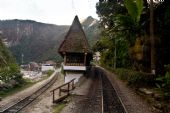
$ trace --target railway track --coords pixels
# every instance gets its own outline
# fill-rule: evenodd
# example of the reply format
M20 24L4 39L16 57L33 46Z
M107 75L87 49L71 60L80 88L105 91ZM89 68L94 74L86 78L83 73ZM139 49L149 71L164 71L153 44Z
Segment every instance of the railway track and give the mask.
M104 72L104 71L99 68L93 67L92 71L93 72L89 73L89 77L92 79L92 83L90 86L88 94L85 98L78 102L76 108L71 112L74 113L127 113L127 111L124 106L119 96L116 91L113 87L111 83Z
M87 71L87 74L88 78L92 80L92 82L90 82L90 87L87 93L87 95L78 96L78 100L79 99L75 104L76 107L75 108L70 110L69 113L103 113L101 112L102 106L101 108L102 104L102 98L101 93L102 95L102 89L101 82L98 77L99 76L95 76L97 75L96 72L95 68L93 68L92 71Z
M119 96L109 80L105 74L104 72L101 76L102 80L103 92L103 113L127 113L127 111L124 106Z
M50 80L35 92L29 96L28 96L17 103L7 108L0 112L3 113L17 113L33 101L38 97L44 92L57 80L57 76L55 74Z

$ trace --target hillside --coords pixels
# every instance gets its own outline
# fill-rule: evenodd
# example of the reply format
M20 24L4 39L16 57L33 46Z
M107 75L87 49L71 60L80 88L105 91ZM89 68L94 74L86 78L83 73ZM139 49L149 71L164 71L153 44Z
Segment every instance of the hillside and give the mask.
M15 60L14 59L8 50L3 43L0 37L0 70L5 67L9 66L9 64L15 63ZM3 36L1 35L0 35L1 38Z
M82 25L86 34L88 40L90 45L92 45L90 46L94 45L95 42L99 39L99 35L100 31L98 27L99 27L99 21L98 20L93 18L93 17L90 16L86 18L82 23Z
M21 63L21 57L23 53L23 58L25 63L32 61L40 61L52 59L57 59L57 60L61 59L60 55L57 52L58 48L69 28L69 26L61 25L60 26L51 24L47 24L29 20L3 20L5 21L0 21L0 27L1 33L4 35L3 40L9 48L14 56L15 56L18 63ZM90 19L89 17L82 23L85 31L90 44L92 45L98 37L97 35L98 33L97 26L97 22L93 24L92 25L94 19L91 17Z

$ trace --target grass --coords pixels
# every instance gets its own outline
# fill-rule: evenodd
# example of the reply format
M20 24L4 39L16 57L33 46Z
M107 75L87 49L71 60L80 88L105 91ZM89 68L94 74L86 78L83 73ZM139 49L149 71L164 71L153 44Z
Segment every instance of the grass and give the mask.
M11 88L4 90L0 90L0 97L4 98L8 96L12 95L25 89L32 86L37 83L42 81L48 78L50 76L43 76L40 80L36 81L32 81L31 79L23 79L26 81L24 83L20 85L13 88Z
M122 80L127 83L128 86L132 86L133 88L144 87L153 87L155 86L154 81L155 77L154 79L155 75L154 77L153 75L149 73L141 72L129 69L123 68L119 68L113 69L115 68L110 67L103 65L105 66L101 66L108 70L116 74L118 78Z
M54 70L48 70L47 73L48 76L51 76L54 72Z
M58 104L54 107L53 112L54 113L60 113L65 106L65 103L62 103Z
M1 90L0 93L0 97L4 97L3 98L14 94L23 90L27 88L32 86L32 85L36 83L37 82L26 82L22 84L22 85L14 87L15 88L10 88L5 90Z

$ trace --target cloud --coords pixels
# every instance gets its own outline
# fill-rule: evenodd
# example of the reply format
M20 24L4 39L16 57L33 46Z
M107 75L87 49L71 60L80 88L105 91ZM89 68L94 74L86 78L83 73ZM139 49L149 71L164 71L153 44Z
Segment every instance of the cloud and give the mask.
M38 21L43 22L57 24L65 24L70 25L76 13L78 15L80 19L83 19L90 15L97 17L97 16L95 13L95 5L98 0L0 0L0 19L29 19Z

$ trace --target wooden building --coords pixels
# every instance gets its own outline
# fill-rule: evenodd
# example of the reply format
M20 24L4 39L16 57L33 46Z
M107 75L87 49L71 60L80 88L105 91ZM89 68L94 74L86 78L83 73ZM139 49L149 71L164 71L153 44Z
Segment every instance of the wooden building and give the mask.
M61 44L58 51L60 53L64 60L63 67L64 71L68 72L73 71L86 71L87 67L88 66L90 65L90 61L92 58L92 53L91 53L89 45L85 34L79 21L78 16L75 16L74 20L68 32L65 37L64 41Z

